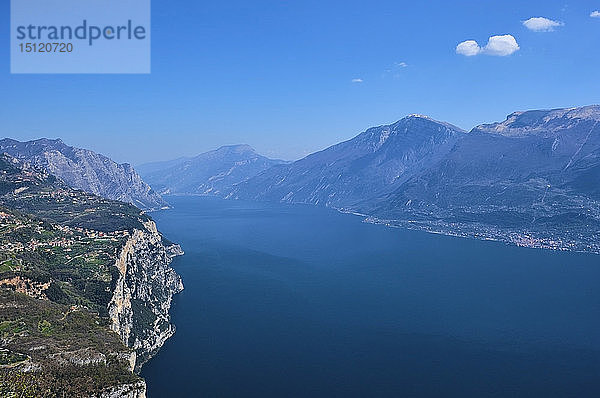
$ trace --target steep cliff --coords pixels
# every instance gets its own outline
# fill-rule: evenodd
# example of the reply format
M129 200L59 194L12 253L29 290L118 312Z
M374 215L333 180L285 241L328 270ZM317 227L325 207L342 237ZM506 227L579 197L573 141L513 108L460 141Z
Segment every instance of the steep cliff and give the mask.
M145 398L145 383L136 372L162 345L174 332L168 314L173 294L183 289L180 278L169 265L173 257L182 253L180 248L164 239L148 215L131 205L106 199L69 187L51 174L4 154L0 154L0 396L56 396Z
M112 322L111 329L120 335L125 344L136 351L137 357L135 365L136 370L154 354L159 350L166 340L174 334L175 328L170 322L169 311L173 295L184 289L181 279L169 265L174 255L183 254L178 245L166 246L153 221L145 221L144 230L136 229L124 245L115 264L119 274L109 306L109 315Z

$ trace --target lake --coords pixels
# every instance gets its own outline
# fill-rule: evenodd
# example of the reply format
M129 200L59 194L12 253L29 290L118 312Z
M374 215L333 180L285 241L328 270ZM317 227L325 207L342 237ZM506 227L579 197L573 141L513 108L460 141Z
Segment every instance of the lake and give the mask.
M186 253L172 263L183 278L186 289L176 297L171 315L178 332L141 371L148 384L148 397L600 397L600 256L522 248L497 243L443 236L364 223L362 218L312 206L254 203L198 197L170 197L173 209L152 214L161 230L168 238L180 244Z

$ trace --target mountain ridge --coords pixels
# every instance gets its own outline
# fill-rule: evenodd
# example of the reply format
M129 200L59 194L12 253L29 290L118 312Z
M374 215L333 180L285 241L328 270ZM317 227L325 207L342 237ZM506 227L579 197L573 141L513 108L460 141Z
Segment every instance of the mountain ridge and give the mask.
M45 138L23 142L8 138L0 140L0 153L4 152L16 158L46 169L72 187L110 199L131 203L143 209L150 210L166 207L167 203L145 183L129 163L118 164L107 157L87 149L78 148L67 145L60 139L49 139Z
M155 189L163 194L188 194L211 195L221 195L229 190L233 186L273 166L286 163L282 160L271 159L257 153L254 148L246 144L222 146L212 151L205 152L196 156L183 158L179 161L158 162L142 165L141 170L148 171L142 175Z
M350 139L309 155L297 161L270 169L247 181L236 185L228 196L233 198L270 200L300 203L323 204L335 206L346 206L359 201L367 194L376 193L390 185L396 185L414 173L416 169L437 161L465 131L455 126L418 115L410 115L394 123L370 128ZM266 187L262 192L254 190L254 185L262 185ZM358 181L372 181L370 186L363 185L357 186Z
M463 233L539 247L564 248L598 252L600 248L596 241L600 233L600 123L600 106L521 112L510 113L505 121L477 126L458 143L443 160L434 167L424 170L387 195L364 201L361 208L376 218L404 225L408 222L445 233Z
M517 111L508 115L504 121L500 122L479 125L474 127L470 132L481 132L494 133L502 135L520 136L538 133L546 131L548 127L556 128L560 127L564 127L575 122L587 120L600 121L600 105L590 105L582 107L559 108L540 110Z

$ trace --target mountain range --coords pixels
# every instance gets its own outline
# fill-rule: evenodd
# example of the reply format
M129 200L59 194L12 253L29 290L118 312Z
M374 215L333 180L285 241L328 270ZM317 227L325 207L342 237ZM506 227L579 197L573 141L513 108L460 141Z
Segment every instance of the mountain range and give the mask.
M371 128L352 139L333 146L292 163L279 165L268 170L235 186L229 196L235 198L303 203L340 207L354 206L368 198L391 191L420 171L430 167L448 154L453 147L466 133L461 129L446 123L441 123L420 115L411 115L393 124Z
M370 128L353 138L293 162L269 159L247 145L226 146L195 156L137 166L144 180L127 164L119 165L105 157L86 150L68 147L59 140L40 140L23 143L7 139L0 141L0 150L44 168L71 186L112 199L122 200L147 208L163 207L165 203L159 194L211 195L223 198L313 204L366 215L369 221L456 235L504 240L528 246L600 251L600 105L575 108L513 112L502 122L480 125L467 132L455 126L420 115L410 115L392 124Z
M138 169L145 180L155 189L162 194L182 194L221 195L225 194L235 185L247 180L276 165L285 164L285 161L270 159L258 154L254 149L247 145L234 145L221 147L216 150L204 153L192 158L182 158L171 161L151 163L138 166Z
M480 125L467 132L455 126L420 115L410 115L392 124L370 128L353 138L293 162L269 162L250 149L233 151L241 158L229 157L233 147L222 148L195 158L182 160L163 169L157 164L151 165L153 171L143 175L159 190L166 193L214 194L224 198L314 204L367 215L370 221L417 228L443 233L509 241L529 246L597 250L600 233L600 105L575 108L513 112L502 122ZM259 167L248 167L247 155L263 160Z
M499 217L494 222L540 223L544 218L568 215L562 222L575 222L574 217L584 217L595 223L600 192L600 107L592 106L582 108L541 111L517 112L510 114L504 122L478 126L457 143L443 160L432 167L423 170L389 194L376 200L375 211L397 216L417 212L433 215L437 209L443 209L458 217L480 220L484 214L498 213Z
M61 179L70 186L109 199L130 203L142 209L156 209L166 207L167 203L145 183L130 164L118 164L107 157L89 150L72 147L65 144L60 140L41 139L25 142L20 142L9 138L0 140L0 153L6 153L20 160L44 169L53 175Z

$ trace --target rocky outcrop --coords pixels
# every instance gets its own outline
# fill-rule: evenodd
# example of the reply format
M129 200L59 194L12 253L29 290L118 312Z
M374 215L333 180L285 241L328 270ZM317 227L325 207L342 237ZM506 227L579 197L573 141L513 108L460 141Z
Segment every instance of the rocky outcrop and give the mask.
M5 288L0 290L0 317L3 321L2 335L0 337L0 396L13 397L29 396L34 397L117 397L144 398L146 389L145 382L134 371L136 360L136 352L122 343L120 336L107 328L104 321L96 314L81 308L70 307L47 300L42 300Z
M120 252L115 265L120 273L113 292L113 296L109 306L109 315L112 322L111 329L118 333L125 344L136 351L135 369L139 370L142 364L158 351L165 341L174 334L175 328L170 322L169 312L173 295L182 290L183 286L181 279L169 265L175 255L183 254L178 245L166 245L154 222L149 220L144 224L144 230L135 229Z
M44 293L48 288L50 286L50 282L40 282L36 281L20 276L15 276L11 278L7 278L0 280L0 288L8 287L19 293L25 294L31 297L34 297L40 299L47 299Z
M99 396L99 398L146 398L146 385L144 381L140 381L130 384L125 384L113 387L103 392Z

